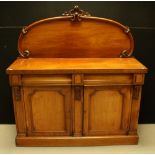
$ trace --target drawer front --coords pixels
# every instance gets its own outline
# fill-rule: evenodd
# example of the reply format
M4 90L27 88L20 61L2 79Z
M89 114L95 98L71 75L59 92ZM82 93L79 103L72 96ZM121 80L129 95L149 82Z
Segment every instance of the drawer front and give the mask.
M72 84L89 86L90 85L129 85L142 85L144 82L144 75L142 74L83 74L74 75L68 74L70 75L22 75L21 82L20 86L21 85L28 86L42 86L47 85L45 86L60 85L72 85Z
M29 86L39 86L43 85L43 86L47 85L45 86L56 85L71 85L72 81L71 75L23 75L22 80L22 85Z
M99 75L85 75L84 78L84 85L118 85L116 84L122 85L120 84L125 85L130 85L134 83L133 78L133 74L120 75L118 74L119 75L113 74L101 74Z

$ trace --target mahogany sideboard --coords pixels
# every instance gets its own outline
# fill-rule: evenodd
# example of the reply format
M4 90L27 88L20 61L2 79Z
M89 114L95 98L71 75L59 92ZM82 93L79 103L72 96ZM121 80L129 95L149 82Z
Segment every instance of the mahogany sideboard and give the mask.
M96 17L92 17L89 13L82 10L76 5L72 10L65 12L63 16L44 19L33 23L28 26L23 28L18 41L18 45L19 57L5 70L9 74L10 84L12 88L14 109L17 130L16 145L19 146L78 146L101 145L130 144L138 144L138 139L137 128L142 86L144 83L144 77L147 72L147 68L136 59L132 55L134 47L134 42L129 28L115 21L108 19Z

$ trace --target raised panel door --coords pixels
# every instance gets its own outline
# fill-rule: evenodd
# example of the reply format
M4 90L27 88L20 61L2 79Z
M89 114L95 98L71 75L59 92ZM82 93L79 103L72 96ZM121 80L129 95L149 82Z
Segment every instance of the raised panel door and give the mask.
M71 133L71 87L69 86L63 86L61 87L57 86L54 86L50 87L23 87L24 99L26 113L27 127L27 134L30 135L36 135L59 136L70 135Z
M86 135L112 135L127 134L127 133L129 129L130 119L131 106L132 98L131 100L132 94L132 87L130 86L89 86L84 88L84 122L83 126L84 126L83 130L83 134Z

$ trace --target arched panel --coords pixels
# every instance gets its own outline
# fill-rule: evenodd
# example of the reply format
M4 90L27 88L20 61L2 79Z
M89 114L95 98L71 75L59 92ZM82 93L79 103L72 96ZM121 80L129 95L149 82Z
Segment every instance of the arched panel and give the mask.
M91 58L119 57L128 56L132 53L134 45L132 36L130 32L129 28L115 21L108 19L88 16L84 16L80 15L76 17L76 14L65 14L65 16L50 18L38 21L33 23L24 29L20 35L18 45L18 50L22 56L37 57L42 57L65 58Z

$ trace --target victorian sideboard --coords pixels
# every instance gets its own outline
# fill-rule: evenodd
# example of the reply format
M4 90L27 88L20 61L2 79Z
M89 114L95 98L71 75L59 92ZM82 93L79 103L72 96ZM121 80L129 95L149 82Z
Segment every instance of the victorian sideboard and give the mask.
M134 42L129 28L113 20L91 16L89 13L82 10L76 5L72 10L65 12L63 16L44 19L33 23L28 26L23 28L18 41L18 45L19 57L5 70L9 74L10 84L12 88L14 111L17 131L16 142L16 146L78 146L101 145L130 144L138 144L138 139L137 128L142 86L144 83L144 77L147 72L147 68L136 59L132 55L134 47Z

